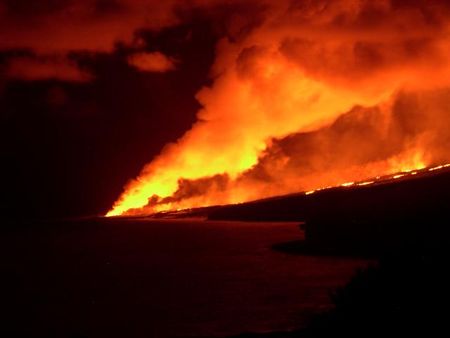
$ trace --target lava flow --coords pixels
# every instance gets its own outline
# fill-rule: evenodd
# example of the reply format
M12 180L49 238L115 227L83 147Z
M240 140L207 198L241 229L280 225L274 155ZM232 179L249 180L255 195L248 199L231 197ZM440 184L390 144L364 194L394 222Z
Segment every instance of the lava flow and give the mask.
M391 175L394 180L436 163L450 162L450 44L450 9L440 1L421 2L417 5L392 1L333 1L302 2L294 6L291 1L267 1L258 20L243 16L238 23L242 29L238 38L234 38L231 31L224 32L216 47L216 58L211 70L214 80L213 84L200 90L196 97L203 107L198 113L198 121L177 142L167 145L160 154L144 167L137 178L129 182L107 216L150 214L156 212L235 203L301 191L313 192L324 187L371 184L379 177ZM368 8L377 15L367 18ZM230 30L237 29L230 23Z
M338 186L330 186L304 192L305 195L309 195L314 193L318 191L321 191L338 187L366 186L375 184L380 183L384 183L391 180L396 180L401 178L414 176L420 173L424 173L439 170L450 167L450 164L443 164L438 166L428 167L421 167L414 169L399 172L394 174L382 176L378 176L368 181L354 182L349 182L343 183Z

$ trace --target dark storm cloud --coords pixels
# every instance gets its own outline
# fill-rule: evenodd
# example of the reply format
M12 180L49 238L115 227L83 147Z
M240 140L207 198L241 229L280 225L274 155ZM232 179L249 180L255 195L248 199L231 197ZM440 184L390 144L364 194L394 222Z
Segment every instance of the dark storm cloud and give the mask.
M72 50L111 51L116 43L120 41L132 42L134 31L140 28L159 29L176 22L172 9L175 1L142 1L126 0L108 1L86 0L77 1L67 0L63 1L2 1L2 9L0 13L0 49L29 48L39 53L47 54L57 52L66 52Z
M26 56L19 56L11 57L6 63L6 69L5 74L8 78L27 81L46 80L50 80L54 79L71 82L84 82L92 80L92 76L85 71L81 70L76 62L76 61L64 56L60 56L56 55L52 56L39 56L30 55Z
M77 67L77 63L68 56L71 52L87 51L92 52L113 52L116 44L120 42L132 45L134 40L136 30L144 28L159 29L176 22L172 9L174 1L142 1L126 0L108 1L100 0L26 1L20 0L16 1L2 0L0 4L0 50L10 50L25 49L32 53L33 57L9 59L8 74L12 77L24 80L53 79L72 81L87 81L92 75Z
M118 44L125 45L137 52L142 52L142 41L139 37L139 31L151 30L157 35L163 28L190 23L201 17L211 22L211 29L235 39L246 34L261 21L262 5L257 5L255 1L212 1L196 0L192 1L170 0L166 1L152 0L139 1L133 0L70 0L52 1L0 0L0 50L26 50L33 54L33 59L11 59L11 71L16 77L24 79L47 78L58 78L62 80L87 79L84 69L76 70L76 63L67 56L73 52L112 53ZM141 57L138 69L153 68L144 66ZM151 53L162 53L153 47ZM30 71L30 75L25 74L25 69ZM52 67L52 60L57 60Z

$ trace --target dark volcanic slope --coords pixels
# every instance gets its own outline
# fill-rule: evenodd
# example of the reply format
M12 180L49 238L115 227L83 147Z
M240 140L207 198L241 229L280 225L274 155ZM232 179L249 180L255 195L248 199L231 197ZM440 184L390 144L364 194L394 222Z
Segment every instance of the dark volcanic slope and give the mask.
M449 238L450 208L450 170L448 165L425 169L412 173L404 173L378 179L372 184L362 185L354 184L349 187L340 187L317 191L312 194L296 194L236 205L227 206L209 210L209 219L260 221L266 220L277 221L304 221L307 242L315 247L338 247L347 249L370 250L380 250L397 248L401 245L410 243L434 246Z
M331 188L318 191L312 194L301 193L278 197L236 205L225 206L210 210L209 219L257 220L294 221L304 221L324 217L328 215L341 216L346 213L351 214L352 219L385 217L394 218L410 218L409 214L417 217L419 212L422 216L433 216L433 212L446 211L450 204L450 169L446 167L436 167L439 169L425 169L412 173L406 173L380 178L372 184L362 185L355 184L351 186Z

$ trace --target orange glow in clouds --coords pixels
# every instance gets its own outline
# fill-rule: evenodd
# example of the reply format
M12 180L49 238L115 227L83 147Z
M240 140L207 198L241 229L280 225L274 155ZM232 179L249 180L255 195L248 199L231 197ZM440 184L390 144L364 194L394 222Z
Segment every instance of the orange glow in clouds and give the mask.
M212 86L201 89L196 97L203 107L198 113L198 121L176 143L166 146L159 156L145 166L138 177L127 184L124 191L106 216L133 215L219 204L237 203L280 194L303 191L310 194L320 188L332 186L368 185L373 183L369 178L397 173L405 173L424 168L432 163L446 163L450 157L446 147L435 146L446 140L449 123L450 63L449 20L439 26L431 25L415 11L398 9L394 13L389 1L370 2L332 1L325 11L312 5L308 10L291 8L288 1L269 5L264 21L245 36L234 40L224 38L218 42L216 60L212 70L215 80ZM380 17L370 24L361 24L362 10L370 4L375 6ZM336 18L340 18L342 25L336 26Z

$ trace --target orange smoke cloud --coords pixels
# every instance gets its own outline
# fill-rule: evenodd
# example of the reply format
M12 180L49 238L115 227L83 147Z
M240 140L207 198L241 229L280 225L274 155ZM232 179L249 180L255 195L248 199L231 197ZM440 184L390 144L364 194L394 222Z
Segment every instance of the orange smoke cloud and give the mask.
M176 68L174 60L160 52L142 52L133 54L128 57L128 63L136 68L141 71L148 72L165 72L173 70Z
M203 107L198 113L198 121L177 143L166 146L158 157L144 167L139 176L128 184L108 215L137 214L215 204L235 203L282 193L305 190L382 175L411 166L421 167L435 161L450 157L447 152L439 150L428 151L427 146L438 144L442 138L449 139L442 125L448 125L448 105L444 104L449 97L450 77L449 7L441 2L355 1L341 1L267 2L263 19L251 25L242 18L230 22L230 31L240 30L235 27L253 27L236 38L224 38L218 42L216 60L212 70L215 80L212 86L203 88L196 97ZM421 107L416 106L408 113L403 105L414 96ZM296 139L290 151L286 140Z

